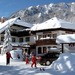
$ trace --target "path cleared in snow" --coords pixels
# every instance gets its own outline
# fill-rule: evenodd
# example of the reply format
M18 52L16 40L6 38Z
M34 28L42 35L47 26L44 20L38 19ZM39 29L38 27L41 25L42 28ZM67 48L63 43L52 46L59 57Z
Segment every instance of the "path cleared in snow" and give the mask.
M38 64L37 65L37 69L35 68L31 68L31 61L30 63L26 65L24 61L18 60L17 57L15 62L15 57L12 61L11 59L10 65L5 66L7 65L4 63L5 55L4 56L0 56L0 70L0 75L75 75L75 52L74 54L68 53L62 53L64 54L60 54L59 58L55 61L49 66L42 66ZM45 71L40 71L41 66L42 67L45 68ZM2 60L3 58L3 61L1 61Z

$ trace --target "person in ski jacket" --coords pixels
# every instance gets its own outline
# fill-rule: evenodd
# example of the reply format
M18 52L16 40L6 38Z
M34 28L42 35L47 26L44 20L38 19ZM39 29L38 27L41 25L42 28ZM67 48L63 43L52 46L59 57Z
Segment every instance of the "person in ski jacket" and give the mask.
M29 59L27 55L25 60L26 62L26 64L29 64Z
M34 55L32 55L32 62L31 67L33 67L33 64L36 68L36 56Z
M10 64L10 58L12 58L13 59L10 53L11 52L6 52L6 65Z
M24 50L23 55L23 60L24 62L26 58L26 54Z

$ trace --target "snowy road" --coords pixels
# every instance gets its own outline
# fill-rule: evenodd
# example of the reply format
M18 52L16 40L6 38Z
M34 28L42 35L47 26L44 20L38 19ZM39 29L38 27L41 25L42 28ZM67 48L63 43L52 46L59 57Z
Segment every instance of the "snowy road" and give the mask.
M31 68L31 64L26 65L25 62L11 62L11 64L7 66L5 65L3 66L2 64L0 67L0 75L43 75L41 74L50 75L52 74L48 74L45 69L45 71L40 71L40 69L39 68L43 66L37 65L38 66L37 70L36 68ZM43 67L45 67L44 65Z
M3 59L0 55L0 75L75 75L75 60L74 62L75 58L75 54L65 53L64 53L60 55L58 59L54 62L53 62L51 66L42 66L38 64L37 65L37 69L35 68L31 68L31 63L30 63L26 65L25 62L21 61L16 60L18 61L15 61L13 58L14 61L11 60L11 61L10 65L7 65L6 67L5 63L2 63L5 61L4 58ZM46 70L45 71L41 70L43 71L40 71L40 67L42 67ZM1 62L2 58L4 61Z

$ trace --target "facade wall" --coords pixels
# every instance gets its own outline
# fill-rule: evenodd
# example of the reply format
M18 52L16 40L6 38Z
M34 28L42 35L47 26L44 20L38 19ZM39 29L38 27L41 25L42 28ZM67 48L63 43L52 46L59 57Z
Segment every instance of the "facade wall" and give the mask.
M56 52L57 51L60 52L61 49L60 49L60 46L59 45L40 45L40 46L36 46L36 55L38 56L38 55L41 55L50 51L52 52ZM53 48L52 50L51 48ZM55 51L55 50L57 50ZM40 49L41 48L41 49Z
M50 31L50 32L48 31L48 32L39 32L39 33L36 33L36 38L37 38L37 41L36 41L36 53L38 55L44 54L45 52L48 52L50 50L51 51L52 48L54 48L55 49L56 48L57 50L56 51L60 51L61 52L62 49L61 49L61 45L58 45L56 44L56 38L58 35L65 35L65 34L70 34L71 32L72 34L75 33L75 32L72 32L72 31L66 31L65 29L63 32L62 30ZM65 49L68 49L66 51L69 50L70 53L70 50L67 45L63 47L65 47ZM44 50L44 47L46 50ZM52 40L54 40L54 42ZM47 42L47 41L49 41ZM48 38L47 37L48 37ZM49 37L50 37L50 38ZM67 48L66 47L67 47ZM73 51L73 50L72 51Z
M23 38L23 41L21 43L25 42L31 45L34 44L36 44L36 54L38 55L48 52L50 50L52 49L50 48L57 48L58 50L58 52L61 48L61 46L56 44L56 37L59 35L67 34L74 33L75 33L75 32L68 31L64 30L55 30L57 31L53 30L55 31L49 31L37 32L37 33L33 35L33 34L29 36L17 37L18 36L12 36L12 38L15 38L15 42L13 43L18 43L16 42L20 43L19 40L21 38ZM16 27L15 26L11 27L12 31L13 29L17 30L21 30L24 29L20 27ZM5 37L4 36L3 34L0 34L0 43L4 42L2 40L1 42L1 37ZM67 45L65 46L64 46L67 52L68 49L69 50L70 50ZM28 37L31 39L28 41L26 41L26 38ZM41 50L40 48L41 46ZM66 49L66 47L67 47L67 48ZM25 48L24 49L25 51ZM39 48L39 49L38 50L38 48ZM73 51L73 50L72 49L72 51Z
M26 37L29 37L31 39L27 42L35 43L35 37L33 36L23 36L23 37L11 36L11 38L15 38L15 39L16 42L14 43L19 42L20 37L21 38L23 38L23 42L26 42ZM5 36L2 34L0 34L0 43L4 42L2 40L1 42L1 38Z
M30 41L31 43L35 43L36 38L33 34L31 37L30 35Z
M14 49L18 49L19 48L22 49L23 51L27 51L28 52L29 51L29 46L26 45L26 46L23 45L25 48L20 48L20 47L18 47L17 43L20 43L20 44L25 42L27 44L28 43L28 44L34 44L35 43L35 37L33 35L32 36L23 36L23 37L11 36L11 38L15 38L15 42L12 42L14 44L14 46L17 45L17 47L13 47L13 51ZM3 44L3 41L1 41L1 37L4 37L4 35L3 34L0 35L0 43L1 43L1 46ZM19 40L20 38L23 38L23 42L19 42ZM26 41L26 37L29 37L29 41ZM1 51L2 47L0 47L0 51ZM28 50L28 51L27 50ZM1 52L0 53L1 53Z
M11 38L15 38L15 41L18 42L19 40L19 38L15 36L11 36Z
M22 37L18 37L16 34L15 36L12 35L11 37L12 39L15 38L15 42L14 41L11 42L14 44L14 46L13 49L17 49L19 48L25 51L25 50L29 50L29 45L28 44L32 44L32 43L35 43L35 40L34 40L35 39L33 35L27 36L26 34L25 36ZM12 32L16 33L16 31L26 29L22 27L18 27L18 26L11 26L11 30ZM1 38L4 37L4 34L0 34L0 50L3 47L1 46L3 44L4 38L3 38L3 41L1 41ZM27 45L23 45L23 48L22 47L21 48L20 47L18 47L18 45L17 44L19 43L26 43ZM23 38L23 41L19 41L20 38ZM26 38L29 37L29 40L26 41ZM16 44L17 46L15 46ZM1 50L0 51L1 51Z

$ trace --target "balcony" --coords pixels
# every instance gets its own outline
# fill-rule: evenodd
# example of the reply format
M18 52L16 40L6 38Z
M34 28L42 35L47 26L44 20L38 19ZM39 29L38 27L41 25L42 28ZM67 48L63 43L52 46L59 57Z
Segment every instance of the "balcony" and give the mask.
M36 44L37 46L44 45L58 45L56 43L56 39L44 39L40 40L36 40Z

